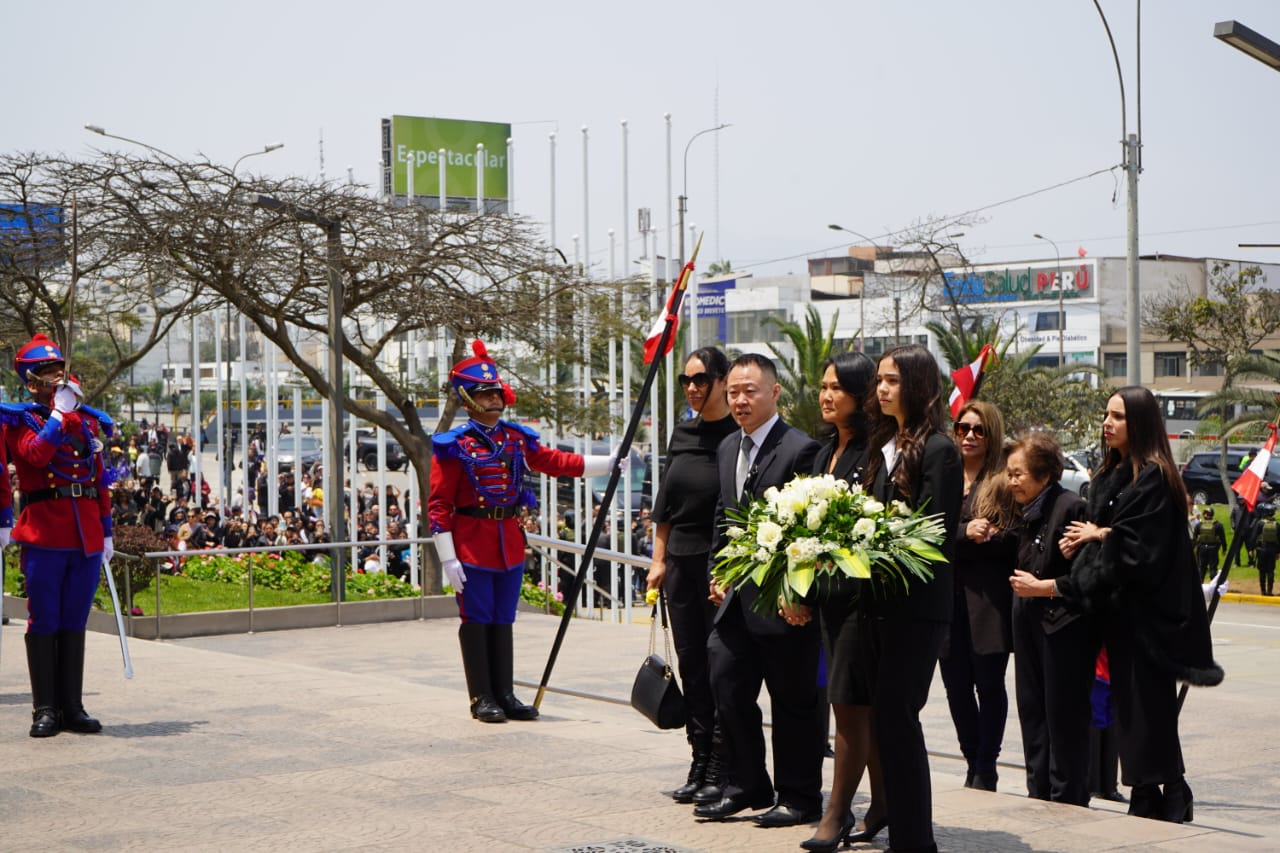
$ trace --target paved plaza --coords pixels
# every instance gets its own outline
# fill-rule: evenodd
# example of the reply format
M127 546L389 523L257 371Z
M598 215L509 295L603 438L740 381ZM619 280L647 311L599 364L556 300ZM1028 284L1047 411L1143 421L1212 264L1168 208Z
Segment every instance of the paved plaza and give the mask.
M748 819L702 824L663 793L683 781L689 756L681 733L655 731L625 703L633 675L647 649L647 628L578 620L570 628L550 686L586 696L547 692L539 722L483 725L468 718L454 619L437 619L130 644L137 677L123 680L116 637L90 633L85 703L106 725L101 736L63 734L45 741L27 737L31 711L20 623L9 624L0 634L0 849L107 850L759 851L796 850L813 827L761 830ZM1280 701L1280 608L1231 601L1220 608L1215 625L1215 652L1229 675L1221 688L1192 691L1183 714L1184 745L1197 822L1182 826L1130 818L1110 802L1088 810L1030 801L1021 795L1020 747L1012 708L998 794L966 790L940 680L935 682L923 720L932 758L935 824L943 851L1268 850L1280 849L1280 752L1275 743ZM527 612L517 621L517 680L537 684L559 622ZM888 845L885 836L851 849L874 850Z

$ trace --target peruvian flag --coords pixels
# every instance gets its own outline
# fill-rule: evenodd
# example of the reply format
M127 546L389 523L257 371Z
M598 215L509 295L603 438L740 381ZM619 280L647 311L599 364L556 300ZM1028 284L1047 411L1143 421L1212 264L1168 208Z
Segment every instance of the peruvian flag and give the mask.
M647 335L644 345L644 364L650 364L659 356L666 356L674 347L678 328L679 316L678 310L683 290L681 286L684 280L683 274L669 295L664 312L659 314ZM668 321L671 323L671 332L667 340L665 347L660 354L658 351L663 333Z
M1232 489L1243 499L1249 511L1253 510L1257 503L1261 485L1264 480L1277 438L1276 428L1275 424L1269 424L1270 435L1248 467L1235 481L1232 485Z
M967 401L976 395L980 387L984 370L988 361L993 355L992 345L988 344L983 346L977 358L968 365L951 373L951 377L955 386L949 398L949 405L952 418L956 418Z

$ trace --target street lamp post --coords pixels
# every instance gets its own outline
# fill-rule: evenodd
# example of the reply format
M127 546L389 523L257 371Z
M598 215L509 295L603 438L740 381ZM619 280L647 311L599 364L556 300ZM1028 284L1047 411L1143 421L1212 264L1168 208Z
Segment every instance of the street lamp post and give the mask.
M253 205L280 212L297 220L318 226L326 232L327 240L326 264L329 281L328 306L328 328L329 346L328 373L331 412L325 459L325 495L328 505L328 525L332 542L335 546L345 540L343 505L342 461L344 404L342 388L343 366L343 338L341 316L344 300L343 285L340 270L341 242L341 221L266 195L251 195L247 201ZM345 574L341 547L335 547L332 552L332 581L338 603L344 599Z
M1119 83L1122 117L1123 167L1128 176L1127 196L1126 321L1126 382L1130 385L1141 385L1141 353L1138 209L1138 177L1141 170L1140 157L1140 116L1138 134L1128 134L1127 129L1127 112L1123 76L1117 49L1106 17L1098 0L1094 0L1112 50Z
M278 150L284 147L284 143L277 142L264 145L261 150L253 151L243 155L236 159L231 168L231 173L233 177L239 164L245 159L254 156L258 156Z
M1064 351L1065 324L1064 301L1064 288L1062 279L1061 258L1058 246L1055 241L1036 232L1033 237L1051 244L1054 248L1057 268L1055 282L1058 292L1058 319L1059 343L1059 359L1058 363L1060 367L1065 364Z
M699 131L689 139L685 147L683 157L682 193L678 198L678 247L677 264L682 269L685 261L685 215L687 207L687 192L688 156L690 147L697 138L706 134L718 132L731 126L728 122ZM690 318L688 337L688 346L691 351L698 347L697 334L698 317L696 280L690 280Z

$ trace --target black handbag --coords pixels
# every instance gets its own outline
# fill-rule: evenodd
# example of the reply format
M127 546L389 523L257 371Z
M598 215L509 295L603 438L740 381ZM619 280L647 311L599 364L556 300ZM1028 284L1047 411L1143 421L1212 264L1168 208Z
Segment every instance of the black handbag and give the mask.
M660 729L674 729L684 727L686 720L686 714L684 698L671 667L664 658L654 652L660 612L667 659L671 658L671 643L664 596L660 589L659 601L655 604L649 642L649 653L642 664L634 680L631 696L631 705Z

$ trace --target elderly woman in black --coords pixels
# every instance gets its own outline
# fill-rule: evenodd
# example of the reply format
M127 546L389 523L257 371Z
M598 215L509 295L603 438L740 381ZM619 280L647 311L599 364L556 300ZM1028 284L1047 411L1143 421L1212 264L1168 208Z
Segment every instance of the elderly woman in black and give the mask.
M1008 711L1005 677L1012 645L1011 626L1012 595L1008 581L1017 560L1017 537L1014 531L1015 509L1004 478L1004 431L1002 414L995 405L974 399L963 406L956 417L953 429L964 467L964 496L952 563L955 572L954 611L949 639L939 662L950 711L960 748L968 765L965 786L994 792L998 779L996 763L1001 750Z
M1109 397L1103 422L1104 461L1091 482L1088 521L1069 524L1060 543L1065 554L1075 555L1070 576L1026 582L1026 595L1059 596L1082 607L1098 620L1108 653L1123 783L1133 786L1129 814L1177 822L1190 821L1193 817L1192 792L1187 784L1178 731L1177 681L1205 687L1220 684L1224 672L1214 661L1199 576L1185 521L1185 489L1173 460L1159 406L1149 389L1127 385Z
M713 533L713 519L719 491L716 451L721 441L738 428L728 409L725 383L730 363L724 354L716 347L704 347L689 355L679 380L695 417L674 427L668 446L668 465L651 514L653 525L652 562L647 577L647 589L663 588L666 597L687 711L686 731L693 755L686 783L671 793L676 802L691 803L704 787L715 788L717 770L713 755L714 707L708 672L707 645L715 609L707 597L707 568ZM697 801L719 801L719 791L707 789Z
M867 613L874 647L859 651L870 685L874 728L885 780L890 848L903 851L937 850L933 835L930 772L919 712L924 706L952 614L953 573L950 561L962 503L963 473L959 452L944 428L940 371L935 359L923 346L912 344L890 349L878 363L876 394L870 413L872 418L867 475L871 493L882 501L901 500L911 507L942 516L946 537L942 550L948 561L932 564L933 578L927 582L912 580L906 592L882 588L869 598Z
M1088 619L1060 598L1027 598L1028 591L1048 585L1070 572L1071 561L1059 544L1070 523L1086 518L1085 501L1059 484L1065 461L1055 439L1045 432L1031 434L1011 446L1005 471L1009 486L1023 512L1018 547L1018 567L1009 582L1019 596L1013 608L1013 629L1017 700L1026 767L1028 796L1087 807L1089 799L1089 730L1091 722L1090 692L1093 685L1097 647Z

